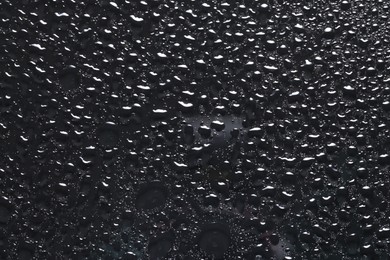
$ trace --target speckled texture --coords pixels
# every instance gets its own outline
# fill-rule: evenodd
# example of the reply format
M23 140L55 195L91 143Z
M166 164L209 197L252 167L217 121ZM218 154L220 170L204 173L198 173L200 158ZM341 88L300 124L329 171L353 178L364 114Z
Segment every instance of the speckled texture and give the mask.
M21 1L1 0L0 8L0 259L246 259L250 260L271 259L389 259L390 228L389 191L390 104L389 41L389 6L387 1L219 1L202 0L162 1L152 0L91 1L27 0Z

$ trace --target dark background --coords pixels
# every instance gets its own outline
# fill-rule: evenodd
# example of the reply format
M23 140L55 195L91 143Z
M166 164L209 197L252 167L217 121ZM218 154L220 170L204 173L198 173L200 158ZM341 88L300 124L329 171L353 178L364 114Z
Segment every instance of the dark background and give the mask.
M14 1L2 0L0 7L0 259L346 259L389 259L390 223L389 202L389 81L389 4L385 1L160 1L155 0L133 1Z

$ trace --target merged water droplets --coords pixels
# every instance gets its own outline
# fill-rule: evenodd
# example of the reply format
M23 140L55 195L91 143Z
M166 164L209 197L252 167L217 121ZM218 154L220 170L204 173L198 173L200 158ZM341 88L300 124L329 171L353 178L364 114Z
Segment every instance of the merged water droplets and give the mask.
M230 240L227 226L223 228L212 225L204 229L201 233L199 237L199 244L200 248L204 251L210 256L214 257L218 259L222 258L224 254L227 250L229 246Z
M139 209L149 210L163 207L167 198L167 192L165 187L161 184L154 182L150 182L152 183L144 184L140 189L137 196L135 205Z

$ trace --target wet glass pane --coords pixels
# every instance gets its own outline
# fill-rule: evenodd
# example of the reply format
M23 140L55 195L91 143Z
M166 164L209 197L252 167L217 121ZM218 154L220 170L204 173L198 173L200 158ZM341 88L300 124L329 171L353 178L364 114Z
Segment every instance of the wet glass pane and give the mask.
M0 8L0 259L250 259L254 260L269 259L390 259L389 159L390 139L389 2L381 0L375 1L189 0L65 0L1 0Z

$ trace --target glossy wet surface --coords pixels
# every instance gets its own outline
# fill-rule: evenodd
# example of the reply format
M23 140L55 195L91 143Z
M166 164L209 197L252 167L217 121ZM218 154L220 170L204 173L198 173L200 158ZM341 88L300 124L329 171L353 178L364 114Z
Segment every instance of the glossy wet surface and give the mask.
M390 88L389 57L389 4L385 1L168 1L144 0L102 1L4 1L0 2L0 259L357 259L388 259L390 238L389 207Z

